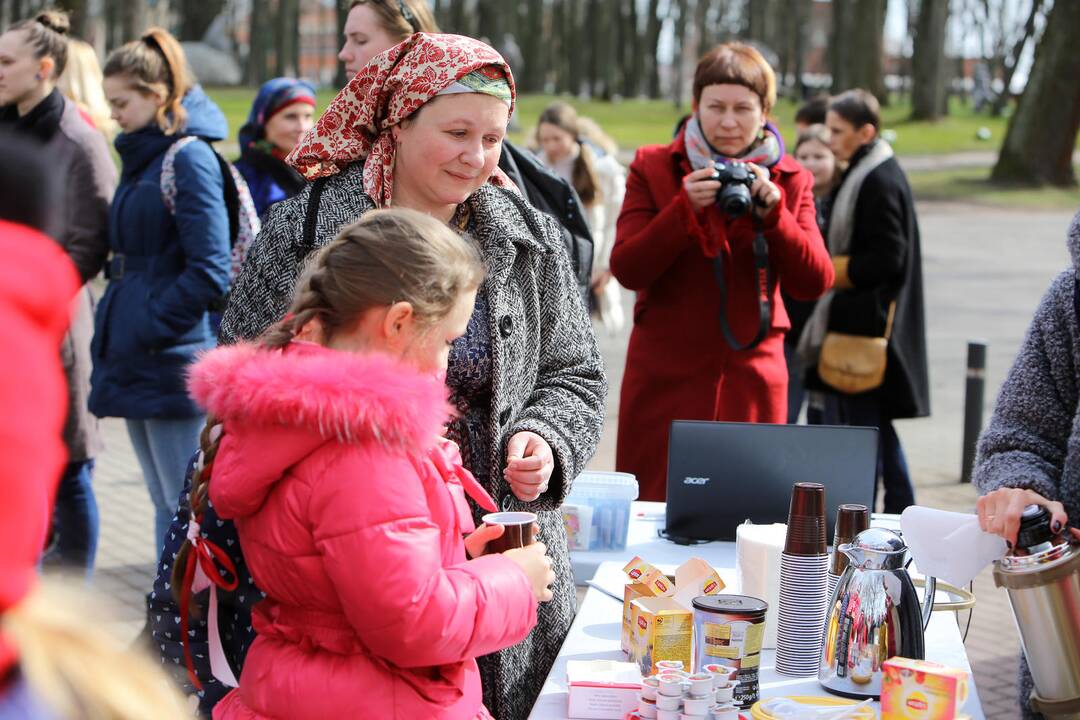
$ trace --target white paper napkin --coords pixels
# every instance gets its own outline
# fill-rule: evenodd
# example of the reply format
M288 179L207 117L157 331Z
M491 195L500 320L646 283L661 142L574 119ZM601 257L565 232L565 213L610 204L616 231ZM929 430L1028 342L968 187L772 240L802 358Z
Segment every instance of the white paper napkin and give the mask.
M1005 555L1008 546L1003 538L981 531L977 515L952 512L917 506L911 506L904 510L900 520L903 536L920 573L942 579L958 588L966 585L987 565Z

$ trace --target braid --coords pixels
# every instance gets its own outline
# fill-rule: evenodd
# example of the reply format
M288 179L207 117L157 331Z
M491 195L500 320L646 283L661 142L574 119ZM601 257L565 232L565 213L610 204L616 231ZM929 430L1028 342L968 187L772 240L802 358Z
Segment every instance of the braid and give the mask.
M219 429L215 434L214 430L221 427L213 416L208 416L200 436L200 456L192 476L191 486L188 497L189 521L201 522L209 501L208 492L212 466L220 445L222 434ZM175 599L180 602L181 593L189 590L182 587L185 567L192 548L190 540L185 539L174 560L171 582Z

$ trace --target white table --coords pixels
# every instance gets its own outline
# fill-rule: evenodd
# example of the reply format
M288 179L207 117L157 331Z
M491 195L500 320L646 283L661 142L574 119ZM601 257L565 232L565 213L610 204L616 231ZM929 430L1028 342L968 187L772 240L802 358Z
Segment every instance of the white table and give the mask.
M736 587L734 543L716 542L692 546L679 546L656 536L656 528L664 526L663 503L635 503L632 507L627 549L619 552L572 552L572 562L578 583L591 579L597 586L611 589L620 588L625 581L622 568L631 557L638 555L655 565L677 565L693 556L701 557L714 566L730 589ZM608 659L626 661L620 647L622 602L591 586L530 715L530 720L549 720L567 717L566 664L568 660ZM926 634L927 659L952 667L970 670L958 625L952 613L933 613ZM789 695L829 696L814 678L791 678L778 674L774 668L774 650L763 650L760 680L762 696ZM969 683L970 695L963 712L975 720L985 718L973 680ZM875 516L872 524L880 526L896 525L894 516Z

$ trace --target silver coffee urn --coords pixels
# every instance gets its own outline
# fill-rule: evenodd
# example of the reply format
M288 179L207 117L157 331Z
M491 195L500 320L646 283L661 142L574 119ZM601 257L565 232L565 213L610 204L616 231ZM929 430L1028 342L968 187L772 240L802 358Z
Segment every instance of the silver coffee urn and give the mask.
M1080 720L1080 542L1051 532L1049 513L1041 506L1029 505L1023 514L1015 552L995 563L993 574L996 586L1006 588L1024 653L1032 673L1034 688L1030 698L1031 709L1053 720Z

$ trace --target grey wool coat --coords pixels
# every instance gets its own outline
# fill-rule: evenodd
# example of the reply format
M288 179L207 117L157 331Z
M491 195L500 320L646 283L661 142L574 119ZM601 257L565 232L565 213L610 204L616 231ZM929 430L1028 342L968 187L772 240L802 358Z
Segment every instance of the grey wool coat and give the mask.
M1080 321L1077 316L1077 280L1080 269L1080 217L1080 212L1072 219L1066 241L1074 265L1057 276L1042 299L1015 361L1000 392L991 421L980 439L973 481L981 495L1000 488L1030 488L1044 497L1062 502L1072 524L1080 522L1080 348ZM1027 666L1021 658L1021 687L1019 701L1026 717L1034 717L1027 703L1033 685Z
M591 325L556 223L513 192L486 184L470 197L469 235L477 242L487 270L485 283L490 309L493 375L490 420L492 473L486 488L502 509L536 511L543 541L547 546L555 569L554 600L540 606L537 628L521 644L480 659L485 704L498 720L524 720L536 699L576 612L576 600L565 530L558 507L596 449L603 416L607 381ZM315 248L305 245L304 228L312 185L308 185L299 195L273 206L236 282L221 323L222 342L254 338L285 313L305 258ZM501 472L508 438L520 431L532 431L543 437L552 448L557 462L548 490L536 502L522 503L514 497ZM315 218L314 247L320 247L332 240L341 228L375 207L362 188L362 166L358 163L326 181Z

